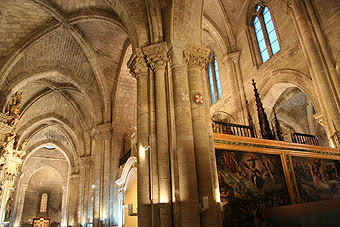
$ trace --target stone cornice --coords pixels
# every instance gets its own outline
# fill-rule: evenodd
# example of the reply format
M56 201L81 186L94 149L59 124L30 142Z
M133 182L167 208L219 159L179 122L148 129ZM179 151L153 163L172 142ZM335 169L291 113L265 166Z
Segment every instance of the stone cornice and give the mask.
M163 43L160 43L148 46L143 48L143 53L145 54L147 61L147 62L152 70L155 71L165 69L166 64L168 60L167 55L167 46L166 42L161 42Z

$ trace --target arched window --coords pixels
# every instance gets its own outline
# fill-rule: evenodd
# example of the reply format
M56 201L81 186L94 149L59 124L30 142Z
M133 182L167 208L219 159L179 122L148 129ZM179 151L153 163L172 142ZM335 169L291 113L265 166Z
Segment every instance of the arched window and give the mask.
M257 48L260 56L261 62L257 63L263 63L267 61L270 57L277 53L280 49L279 40L278 40L275 28L271 14L268 7L258 4L256 7L255 12L253 12L253 28L257 43Z
M211 102L212 104L216 103L217 100L221 98L222 93L221 88L220 76L219 74L218 63L214 55L211 53L209 58L208 71L209 90L210 92Z
M43 213L47 212L47 205L48 199L48 195L47 193L43 193L41 197L40 210L41 213Z

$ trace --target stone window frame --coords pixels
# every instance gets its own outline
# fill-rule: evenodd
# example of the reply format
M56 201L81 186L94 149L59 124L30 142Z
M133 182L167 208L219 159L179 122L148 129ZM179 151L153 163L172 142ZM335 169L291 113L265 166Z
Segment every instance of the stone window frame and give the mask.
M208 91L211 103L212 104L218 103L217 102L220 98L221 100L222 95L221 78L219 70L218 61L216 56L213 51L209 54L209 58L208 63L206 69L207 80L208 86ZM212 95L212 86L210 85L213 85L213 91L214 93ZM210 78L209 68L211 72L211 76ZM216 61L217 67L216 69L215 63ZM210 83L212 82L213 84Z
M246 23L246 33L248 41L250 51L252 59L253 66L259 67L269 61L275 55L280 52L281 48L281 41L278 32L278 27L276 22L275 17L272 13L273 12L269 3L265 0L257 0L253 2L248 10L248 13ZM262 13L265 7L267 7L270 13L274 28L277 38L279 44L280 50L273 54L272 53L272 48L269 40L268 35L263 19ZM260 20L261 24L261 28L264 34L265 42L269 55L269 59L264 62L263 63L262 59L257 38L255 33L254 20L257 15ZM258 6L261 6L260 10L256 10Z

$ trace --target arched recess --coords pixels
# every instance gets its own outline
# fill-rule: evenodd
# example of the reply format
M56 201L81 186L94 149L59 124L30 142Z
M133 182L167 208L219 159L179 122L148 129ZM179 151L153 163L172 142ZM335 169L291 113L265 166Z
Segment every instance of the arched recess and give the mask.
M137 158L133 156L127 160L124 166L120 176L118 180L116 180L116 184L117 184L119 188L118 203L118 226L122 227L125 223L128 226L137 226L137 217L131 216L127 216L129 210L125 209L129 204L133 204L134 210L137 205L137 171Z
M13 217L15 217L14 224L17 226L24 226L24 224L30 224L33 218L41 215L40 210L41 195L44 193L48 194L49 199L47 207L47 213L52 222L60 223L64 219L66 219L66 214L64 210L67 206L66 200L64 199L67 193L67 177L68 168L62 170L60 167L61 162L59 160L59 165L51 165L45 161L45 163L32 161L30 164L42 163L34 169L30 169L23 174L19 181L16 197Z
M317 113L320 113L320 107L311 78L307 75L297 70L291 69L282 69L273 71L271 74L266 75L261 82L257 84L258 90L263 102L263 104L266 110L271 111L266 113L270 115L273 107L275 103L279 96L286 88L291 86L295 86L305 93L311 100L314 107Z
M235 121L234 117L230 114L226 113L228 112L221 111L217 111L213 113L212 118L213 121L216 121L228 123L234 123Z
M310 134L317 136L320 138L321 145L328 146L327 137L324 129L314 118L315 114L320 113L320 106L310 77L304 73L291 69L283 69L274 71L270 74L264 77L262 81L257 85L261 99L269 120L274 121L274 117L273 108L275 107L277 116L285 131L285 139L291 142L290 134L295 132L299 133ZM301 119L306 115L306 119ZM315 128L315 130L311 130L311 128ZM290 109L288 110L288 105Z

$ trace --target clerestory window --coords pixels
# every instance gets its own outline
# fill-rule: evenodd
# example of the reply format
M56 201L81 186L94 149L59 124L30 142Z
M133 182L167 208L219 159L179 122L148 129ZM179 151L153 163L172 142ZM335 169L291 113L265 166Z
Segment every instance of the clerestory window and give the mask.
M263 6L258 4L255 11L253 15L253 27L256 38L257 44L257 48L260 55L261 60L260 64L265 62L269 59L280 50L280 46L279 42L273 21L269 8L267 6Z
M221 88L220 76L219 74L218 63L214 55L211 53L209 58L208 71L209 91L210 91L211 103L214 104L215 104L217 100L221 98L222 93Z

